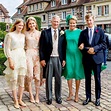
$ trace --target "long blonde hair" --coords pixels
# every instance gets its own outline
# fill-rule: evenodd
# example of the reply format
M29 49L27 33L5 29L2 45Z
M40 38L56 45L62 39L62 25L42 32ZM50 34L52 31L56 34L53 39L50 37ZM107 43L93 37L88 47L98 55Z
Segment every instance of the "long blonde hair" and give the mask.
M21 19L17 19L10 30L10 32L12 32L16 30L16 25L22 22L23 22L23 23L25 27L24 21ZM24 29L24 28L23 26L22 33Z
M36 25L35 29L38 30L38 27L36 19L33 17L29 17L26 22L26 27L25 27L27 32L28 30L29 32L30 28L28 26L29 21L31 20L35 22L36 24Z

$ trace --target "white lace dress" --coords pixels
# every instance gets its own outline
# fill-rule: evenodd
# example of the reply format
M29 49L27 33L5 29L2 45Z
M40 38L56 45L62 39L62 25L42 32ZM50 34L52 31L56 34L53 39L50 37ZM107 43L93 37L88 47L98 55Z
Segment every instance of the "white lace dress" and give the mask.
M8 60L4 63L6 65L6 69L4 71L6 78L10 86L12 87L13 84L14 84L13 81L16 81L16 84L18 80L19 82L18 78L19 74L21 76L25 76L26 74L27 69L26 62L26 57L24 48L25 42L25 35L23 34L18 34L14 32L11 32L7 34L4 41L4 50L5 56L8 58L9 57L13 60L14 66L14 70L13 70L9 67L9 63ZM23 82L21 85L24 86ZM14 88L16 86L13 87Z

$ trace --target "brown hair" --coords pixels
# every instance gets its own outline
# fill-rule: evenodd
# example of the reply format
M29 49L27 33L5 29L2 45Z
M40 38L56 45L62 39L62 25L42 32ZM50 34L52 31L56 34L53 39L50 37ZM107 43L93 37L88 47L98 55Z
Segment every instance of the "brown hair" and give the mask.
M94 20L94 16L91 14L87 14L85 17L86 20L90 18L91 16Z
M25 25L23 20L21 19L17 19L10 30L10 32L12 32L16 30L16 25L22 22L23 22L24 26ZM24 28L23 26L22 33L24 29Z
M30 28L28 26L29 21L31 20L35 22L36 24L36 25L35 29L38 30L38 26L35 18L33 17L29 17L26 22L26 27L25 27L27 32L28 30L29 32Z

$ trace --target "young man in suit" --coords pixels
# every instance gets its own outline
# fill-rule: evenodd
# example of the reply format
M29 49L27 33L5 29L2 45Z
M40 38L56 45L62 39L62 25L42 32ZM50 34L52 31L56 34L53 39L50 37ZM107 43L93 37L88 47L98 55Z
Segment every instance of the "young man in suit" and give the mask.
M103 55L103 51L106 47L106 41L104 35L104 33L102 29L94 26L94 16L92 15L86 15L85 17L88 28L87 28L81 32L78 44L80 50L81 50L83 57L83 63L85 75L85 87L86 95L86 99L87 100L83 101L83 105L87 105L90 101L91 103L91 73L93 69L95 81L95 96L96 98L95 105L98 106L100 105L101 86L101 77L100 75L101 71L101 67L102 63L104 60L103 61L104 56Z
M62 102L61 97L61 77L62 67L66 66L65 65L66 46L66 43L65 36L60 36L60 32L58 28L59 27L60 19L58 15L54 15L51 20L51 24L52 24L51 28L47 29L42 31L40 39L39 47L40 57L41 64L43 68L43 78L46 78L46 94L47 102L45 102L49 105L52 104L52 78L54 75L55 79L55 94L56 102L59 104L63 103Z

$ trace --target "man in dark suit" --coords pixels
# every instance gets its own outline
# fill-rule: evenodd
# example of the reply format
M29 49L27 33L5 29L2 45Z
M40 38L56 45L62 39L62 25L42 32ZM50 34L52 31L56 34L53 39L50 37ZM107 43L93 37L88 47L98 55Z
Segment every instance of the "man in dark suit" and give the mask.
M66 43L65 36L60 36L60 32L58 28L59 26L60 20L59 16L55 15L54 15L51 20L51 24L52 24L51 28L47 29L48 30L43 30L41 34L40 41L39 45L40 57L41 64L43 68L43 78L46 78L46 92L47 102L46 102L49 106L52 102L52 78L54 75L55 79L55 95L56 101L59 105L60 104L62 103L61 96L61 77L62 67L66 66L65 65L66 46Z
M107 48L106 47L106 41L104 35L104 33L102 29L94 26L94 16L90 15L86 15L85 17L87 25L88 25L88 28L87 28L81 32L78 45L80 50L81 50L83 57L83 63L85 74L85 85L86 95L86 99L83 103L83 105L87 105L90 101L91 103L91 74L93 69L95 81L95 96L96 98L95 105L98 106L100 105L101 86L101 79L100 75L101 71L101 67L103 60L104 56L103 55L103 49Z

